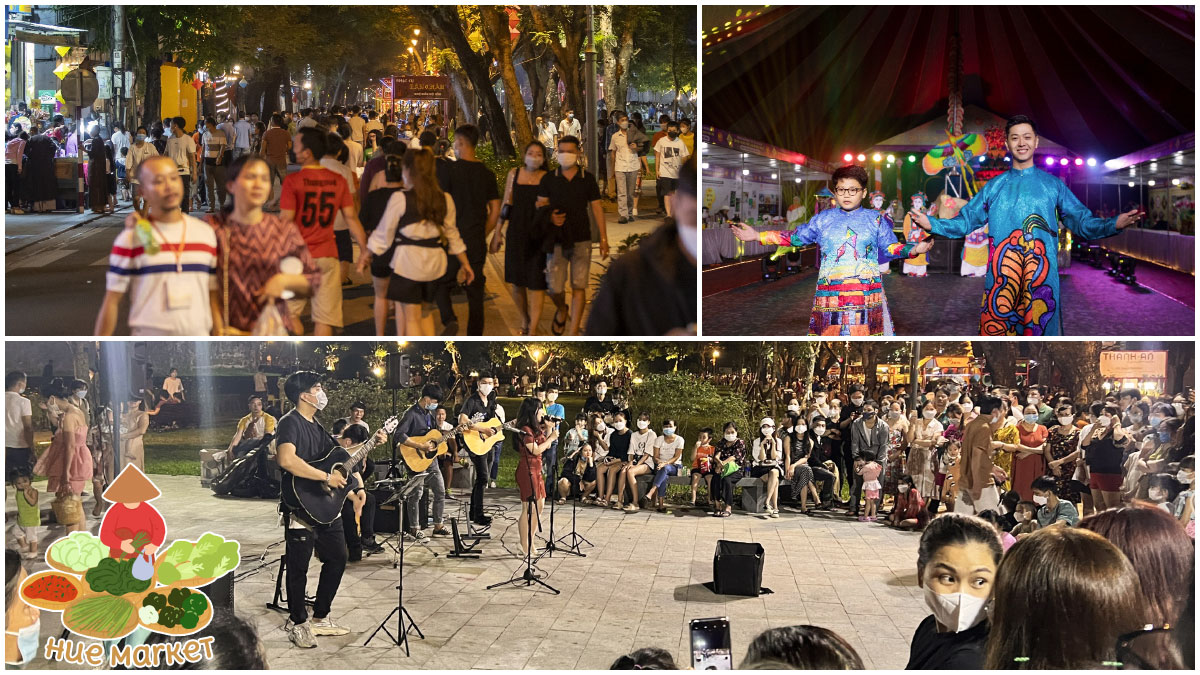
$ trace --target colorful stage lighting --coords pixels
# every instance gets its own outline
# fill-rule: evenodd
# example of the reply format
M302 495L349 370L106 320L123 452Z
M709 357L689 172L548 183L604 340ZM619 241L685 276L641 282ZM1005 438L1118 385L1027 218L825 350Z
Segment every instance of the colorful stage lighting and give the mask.
M895 161L895 156L891 154L889 154L886 159L888 163L894 163Z
M1068 165L1069 161L1067 158L1062 158L1060 159L1060 163L1063 167L1064 166Z
M1045 161L1047 166L1053 166L1054 164L1054 158L1052 157L1047 157Z
M1097 160L1094 158L1088 158L1086 162L1088 167L1095 167L1097 164Z
M1128 187L1133 188L1135 185L1135 183L1131 181L1127 183Z
M750 172L748 169L743 169L742 172L743 176L748 176Z
M1152 179L1147 181L1148 186L1153 187L1156 185L1156 181Z
M1084 164L1084 160L1081 158L1076 158L1073 163L1077 166L1081 166Z
M853 161L854 156L850 153L846 153L843 157L844 162L848 163Z
M866 155L861 153L857 155L857 159L860 163L866 160Z
M881 154L879 153L874 153L872 157L873 161L876 162L880 162L882 158Z
M909 163L913 163L917 160L916 159L915 155L910 154L907 159Z

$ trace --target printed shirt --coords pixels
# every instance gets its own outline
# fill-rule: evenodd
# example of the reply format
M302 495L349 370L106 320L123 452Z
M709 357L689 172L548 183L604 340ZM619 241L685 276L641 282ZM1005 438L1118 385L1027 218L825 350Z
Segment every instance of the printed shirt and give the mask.
M679 171L683 163L690 154L686 144L678 138L672 140L668 137L662 137L656 144L654 148L656 160L656 169L660 177L675 179L679 178Z
M174 335L208 335L212 328L208 290L216 287L217 251L215 232L206 222L184 214L179 222L171 223L156 222L153 234L161 249L152 255L139 239L135 228L123 230L117 237L112 248L106 282L107 290L130 294L129 324L132 329L143 328Z
M349 187L344 178L336 173L320 166L305 166L300 171L287 175L283 182L280 202L281 210L295 212L294 220L313 258L337 258L337 251L334 234L334 225L341 210L353 203Z

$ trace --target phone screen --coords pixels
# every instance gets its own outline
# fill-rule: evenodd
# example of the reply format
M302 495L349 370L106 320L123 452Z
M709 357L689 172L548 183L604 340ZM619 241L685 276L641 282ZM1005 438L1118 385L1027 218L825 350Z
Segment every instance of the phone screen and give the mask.
M690 622L690 629L692 649L692 666L694 670L732 670L732 654L729 622L727 618L710 618L708 619L695 619Z

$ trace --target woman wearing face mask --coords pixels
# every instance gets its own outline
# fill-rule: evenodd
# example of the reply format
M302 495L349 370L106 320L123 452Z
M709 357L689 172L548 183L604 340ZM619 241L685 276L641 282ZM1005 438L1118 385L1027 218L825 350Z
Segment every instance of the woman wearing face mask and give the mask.
M894 496L897 492L900 477L906 474L905 459L906 438L909 430L909 420L904 416L901 404L894 400L884 404L882 408L886 411L886 422L889 428L888 449L882 477L883 495L888 496Z
M944 429L938 420L936 406L932 401L927 401L919 410L919 415L910 420L910 426L906 438L909 448L909 456L907 462L907 468L912 477L915 488L923 495L937 496L937 489L934 474L935 453L938 440L943 437ZM940 503L936 498L928 502L929 512L936 516Z
M1174 501L1174 514L1178 521L1183 524L1189 536L1195 539L1195 516L1194 503L1195 481L1195 462L1194 455L1189 455L1181 460L1176 477L1176 481L1185 488L1178 495Z
M1144 476L1168 470L1170 464L1177 463L1190 452L1191 448L1187 447L1183 441L1183 422L1180 418L1169 417L1157 425L1155 435L1147 440L1155 445L1144 460L1138 463L1137 468ZM1143 479L1139 487L1139 496L1145 489L1145 480Z
M801 513L810 514L807 501L810 493L813 497L817 507L821 505L814 481L813 469L809 464L810 458L813 458L814 437L808 433L808 427L796 413L790 413L790 423L782 437L784 464L783 477L791 481L791 499L800 501Z
M1119 422L1119 410L1116 404L1094 403L1091 409L1096 422L1083 435L1081 442L1090 476L1089 486L1096 509L1100 511L1121 506L1121 494L1123 449L1128 437Z
M1045 474L1046 470L1044 455L1046 442L1050 432L1038 422L1039 414L1036 406L1028 405L1023 410L1023 419L1017 426L1018 442L1005 447L1005 451L1014 453L1011 476L1012 489L1020 495L1022 500L1028 500L1032 498L1030 485L1033 479Z
M1119 636L1139 630L1147 623L1147 610L1135 568L1118 548L1099 534L1078 528L1056 527L1025 536L1006 554L995 576L991 622L983 667L992 670L1029 669L1081 669L1100 668L1118 660L1116 647ZM1064 610L1069 612L1071 620L1064 620Z
M907 670L974 670L982 668L989 629L986 607L993 594L993 583L1003 551L996 530L988 523L976 517L954 513L948 513L932 520L922 534L918 550L917 571L918 585L923 589L926 604L933 613L922 621L913 636Z
M731 516L731 507L735 485L744 475L743 468L746 458L746 449L744 441L740 438L735 424L731 421L726 423L723 429L723 437L715 444L713 459L715 467L714 487L718 488L713 496L713 516L726 517Z
M594 505L598 504L603 506L604 483L602 477L602 472L607 460L609 444L613 430L607 426L599 413L594 413L589 415L587 434L593 450L593 462L596 474L596 485L593 497L584 499L582 503Z
M924 498L916 488L911 475L904 474L897 480L897 489L894 506L888 518L888 523L893 527L904 529L922 529L927 525L930 519L930 513L926 505Z
M541 246L543 238L536 226L536 200L541 179L549 172L546 147L536 139L527 145L524 152L524 165L510 170L506 180L506 188L502 204L502 214L506 216L492 234L490 253L496 253L505 246L504 266L506 282L520 315L522 323L519 335L537 335L547 284L545 271L546 258Z
M9 547L6 551L5 573L6 577L5 595L6 601L5 634L5 665L10 666L26 666L40 654L40 611L19 599L19 588L28 575L20 554Z
M61 383L52 383L43 394L47 399L48 405L61 412L59 428L52 438L50 445L38 460L34 468L34 473L48 478L47 490L56 494L58 499L80 501L80 496L93 477L93 462L92 455L86 444L87 423L83 413L77 404L79 399L73 399ZM81 517L78 522L68 525L68 531L81 531L86 529L86 520Z
M613 430L609 436L607 453L602 459L597 471L598 479L598 488L601 499L601 506L608 506L614 497L618 497L621 490L620 478L628 462L632 433L628 428L626 414L618 412L613 417ZM617 500L615 508L620 509L620 502Z
M778 493L779 483L783 470L781 465L783 454L780 441L775 434L775 424L773 418L764 418L760 425L760 432L753 442L751 450L752 464L749 470L749 476L763 481L767 487L763 513L764 517L778 518Z
M677 423L672 419L666 419L661 423L662 435L657 438L652 453L652 466L655 472L652 484L644 499L650 504L656 504L658 512L671 513L664 503L667 482L671 476L679 475L684 445L683 438L676 433ZM630 486L636 490L636 485Z
M650 427L650 418L648 413L642 412L636 422L637 429L633 433L630 443L629 462L618 478L619 484L615 509L623 509L627 512L635 512L639 510L636 476L652 473L654 468L654 446L658 436ZM626 486L631 491L628 504L623 504Z
M138 126L134 141L131 145L126 160L126 174L133 187L133 198L135 207L140 204L140 183L137 170L139 164L149 157L159 155L158 151L147 135L146 127Z
M1079 431L1075 425L1075 409L1072 403L1062 402L1055 411L1057 425L1050 429L1045 450L1048 458L1047 467L1056 482L1056 493L1069 502L1076 503L1080 502L1081 490L1087 488L1074 479L1080 453L1078 449Z
M1148 434L1154 432L1149 423L1150 409L1146 403L1138 401L1130 405L1125 414L1125 418L1129 424L1125 429L1131 440L1131 444L1139 444Z

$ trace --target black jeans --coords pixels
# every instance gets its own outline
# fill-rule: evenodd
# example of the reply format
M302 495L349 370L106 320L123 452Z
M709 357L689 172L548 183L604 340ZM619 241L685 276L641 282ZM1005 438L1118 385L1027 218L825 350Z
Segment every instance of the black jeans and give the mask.
M353 504L348 500L342 506L342 520L344 536L350 561L356 561L361 560L364 541L373 541L373 523L376 501L374 495L366 491L366 501L364 505L360 521L356 527Z
M20 196L20 176L17 165L14 163L5 165L6 185L6 208L19 208L21 203Z
M316 527L312 530L287 528L285 535L286 585L289 614L293 624L298 625L308 621L308 613L305 601L305 591L310 561L315 551L318 560L322 563L313 611L313 618L322 619L329 615L332 602L338 590L347 562L346 542L342 523L336 522Z
M484 309L485 285L484 265L486 260L486 253L482 258L469 260L473 272L475 276L473 282L466 287L468 306L468 319L466 335L477 336L483 335L485 319Z
M718 499L723 502L726 506L732 506L736 485L744 476L744 472L740 470L722 478L714 477L714 480L719 481L720 487Z
M477 523L484 514L483 497L490 473L489 452L479 456L469 452L471 462L474 468L474 480L470 502L469 517L472 521Z
M435 296L435 303L438 308L441 322L445 325L458 321L454 311L451 294L457 282L457 275L461 265L457 258L453 256L448 256L446 272L436 283Z
M820 465L815 465L810 463L809 466L813 473L814 481L821 481L823 485L820 491L820 498L823 504L831 503L834 484L834 474Z

